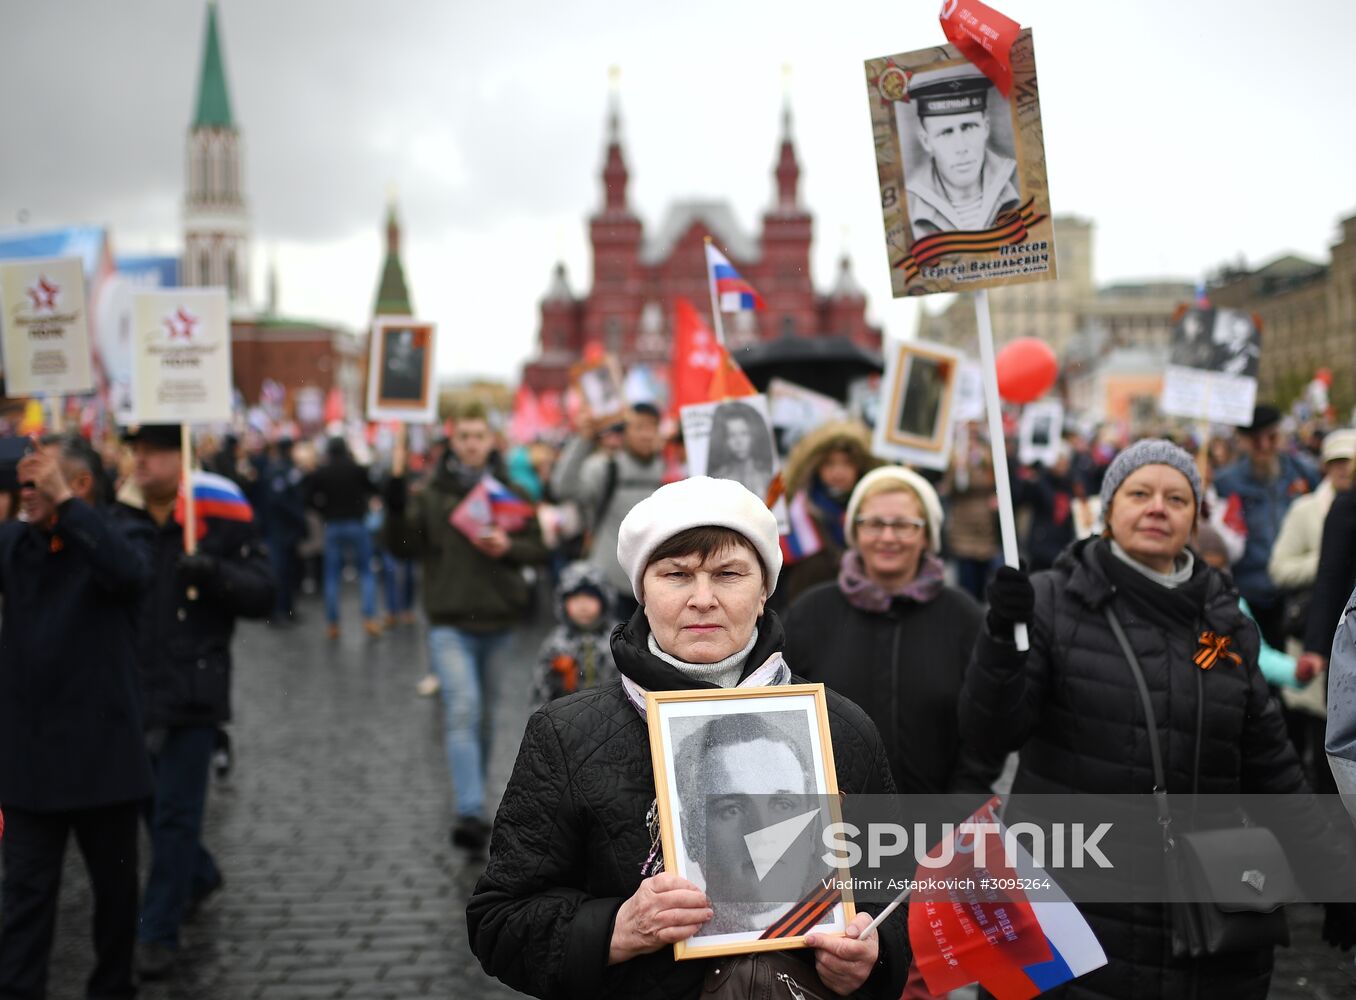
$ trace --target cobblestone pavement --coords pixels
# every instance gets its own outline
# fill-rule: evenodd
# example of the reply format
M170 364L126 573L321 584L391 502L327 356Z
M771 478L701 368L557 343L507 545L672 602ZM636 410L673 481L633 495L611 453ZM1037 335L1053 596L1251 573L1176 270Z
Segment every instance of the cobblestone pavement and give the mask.
M288 631L243 624L236 645L235 768L228 781L212 784L206 840L226 873L226 887L185 930L182 973L172 984L147 984L143 1000L300 1000L304 998L490 998L517 995L484 975L467 945L463 907L480 870L447 843L451 793L441 746L440 706L413 691L425 667L422 626L405 626L372 641L361 635L355 606L347 607L346 632L336 643L325 640L318 601L307 601L305 623ZM1344 957L1318 942L1321 909L1297 906L1291 913L1294 948L1278 950L1273 998L1356 998L1356 973L1350 952ZM90 967L88 890L83 868L72 845L64 880L50 995L55 1000L78 999ZM489 786L497 796L508 777L526 718L529 673L544 624L519 632L507 654Z

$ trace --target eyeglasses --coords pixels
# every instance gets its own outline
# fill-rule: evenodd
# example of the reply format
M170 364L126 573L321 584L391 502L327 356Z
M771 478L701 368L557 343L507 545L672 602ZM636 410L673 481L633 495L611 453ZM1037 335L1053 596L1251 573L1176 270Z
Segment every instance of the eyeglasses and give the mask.
M857 518L854 522L859 534L865 537L880 537L888 530L893 530L899 539L907 540L916 538L926 526L926 521L914 518L906 518L895 520L888 520L877 518Z

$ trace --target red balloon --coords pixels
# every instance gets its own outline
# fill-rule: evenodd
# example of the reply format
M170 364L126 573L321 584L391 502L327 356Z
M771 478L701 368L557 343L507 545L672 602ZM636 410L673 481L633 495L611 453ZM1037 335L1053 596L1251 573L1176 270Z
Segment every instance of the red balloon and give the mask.
M996 355L996 371L999 394L1006 401L1018 404L1030 403L1040 398L1054 385L1058 372L1057 358L1051 347L1042 340L1034 338L1019 338L1005 345Z

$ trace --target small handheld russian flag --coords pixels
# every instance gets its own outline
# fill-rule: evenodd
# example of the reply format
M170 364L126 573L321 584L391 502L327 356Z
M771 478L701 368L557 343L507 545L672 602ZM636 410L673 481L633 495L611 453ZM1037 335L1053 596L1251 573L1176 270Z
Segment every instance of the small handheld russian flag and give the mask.
M765 302L749 283L743 279L727 258L708 240L705 245L706 258L709 277L721 312L755 311L764 309Z
M243 522L253 521L252 508L238 485L227 477L195 469L192 474L192 484L196 538L200 540L206 535L208 528L206 518L213 518ZM176 522L182 525L185 521L184 489L181 483L174 514Z

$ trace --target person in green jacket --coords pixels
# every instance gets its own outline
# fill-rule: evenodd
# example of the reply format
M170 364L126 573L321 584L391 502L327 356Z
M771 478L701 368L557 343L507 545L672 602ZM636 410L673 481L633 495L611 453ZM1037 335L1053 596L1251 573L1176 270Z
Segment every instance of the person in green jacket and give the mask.
M497 687L494 660L529 609L530 587L521 570L548 558L534 511L509 530L498 523L469 534L453 523L453 515L476 485L492 479L505 489L517 492L493 457L494 439L483 407L471 406L456 417L448 455L421 490L408 489L402 469L395 469L387 488L386 545L397 558L421 558L424 608L427 616L430 664L439 681L445 709L445 742L453 788L456 817L451 832L452 844L477 853L488 843L490 828L485 816L485 771L493 736L491 708Z

